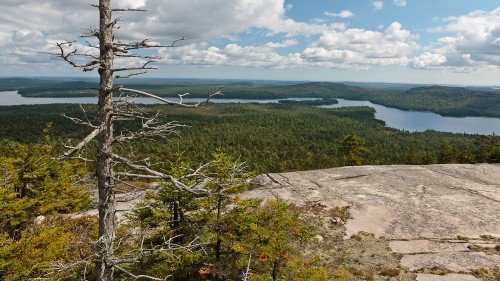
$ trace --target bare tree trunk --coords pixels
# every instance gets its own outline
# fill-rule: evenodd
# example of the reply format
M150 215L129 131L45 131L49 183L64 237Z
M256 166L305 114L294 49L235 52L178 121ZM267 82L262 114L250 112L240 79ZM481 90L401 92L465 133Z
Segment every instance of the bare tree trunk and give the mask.
M217 235L215 251L216 255L216 261L220 263L221 257L222 248L221 231L221 221L220 223L221 218L221 214L222 210L221 211L222 206L222 202L223 198L221 194L221 192L219 189L218 193L217 204L216 231L216 237Z
M279 263L280 263L279 259L277 259L273 262L272 279L274 281L276 281L278 279L279 269Z
M102 281L109 281L113 280L114 265L112 260L113 256L113 243L115 235L115 223L114 219L115 213L115 185L113 173L112 154L112 145L114 140L113 131L113 62L114 58L113 43L113 29L111 22L112 10L110 4L110 0L99 0L100 24L99 32L100 52L100 64L99 73L100 77L99 98L99 120L102 125L102 130L99 136L98 143L98 162L97 169L99 200L98 206L99 214L99 224L98 257L96 262L97 274L97 280Z
M157 67L149 66L158 59L153 56L134 54L133 51L158 48L173 48L177 42L185 40L184 37L174 41L170 46L152 42L147 39L135 42L125 42L114 39L113 31L120 19L112 19L112 12L144 12L144 9L124 8L112 9L110 0L99 0L99 5L91 5L98 8L100 17L99 29L89 29L88 34L81 37L98 37L99 45L86 41L90 48L100 49L100 53L98 58L90 52L80 52L73 45L76 41L59 42L55 44L59 50L58 56L74 67L79 68L86 72L98 69L100 78L98 112L99 125L95 125L91 122L77 118L67 117L78 124L84 124L94 129L91 133L75 146L67 146L68 149L60 159L66 158L85 159L79 156L73 157L75 153L79 152L94 139L98 137L97 166L97 174L99 199L98 205L99 217L99 237L96 247L96 280L101 281L112 281L115 268L136 279L147 278L154 280L164 280L156 278L134 274L115 264L116 258L114 254L116 200L115 199L115 181L121 181L120 178L145 178L169 180L177 189L197 195L209 195L209 190L194 185L189 186L173 176L153 170L147 165L139 165L124 157L113 153L112 147L114 143L121 143L143 138L165 137L173 133L179 125L175 122L159 123L156 115L148 118L141 113L127 107L131 103L126 99L121 99L114 103L113 98L114 93L139 95L154 98L166 104L180 106L188 108L195 108L207 103L214 97L222 94L222 86L215 92L209 95L206 100L195 104L184 104L181 96L181 102L175 102L138 90L121 87L114 88L114 79L122 79L142 74ZM141 120L143 127L136 132L121 133L114 136L114 121L123 120ZM147 59L146 63L138 66L114 68L114 57ZM176 208L174 212L174 220L177 225L183 220L182 209ZM128 172L114 173L114 165L120 165L128 169ZM191 177L198 176L205 164L191 174ZM82 62L76 58L85 58L89 61ZM128 71L128 74L117 74ZM141 259L140 254L135 260Z

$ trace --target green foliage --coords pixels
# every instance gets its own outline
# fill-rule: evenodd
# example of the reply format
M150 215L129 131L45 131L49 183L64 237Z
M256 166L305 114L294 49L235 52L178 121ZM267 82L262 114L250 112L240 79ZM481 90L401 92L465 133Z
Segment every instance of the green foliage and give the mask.
M357 166L361 165L363 161L362 156L370 151L365 147L365 141L361 138L354 134L350 134L343 139L340 144L340 152L343 158L344 165L349 166Z
M227 245L225 258L222 262L222 272L233 263L236 268L230 271L240 274L250 254L252 255L251 265L253 279L258 276L267 277L275 275L281 280L288 274L292 276L302 274L305 267L303 263L293 261L301 258L300 250L301 245L313 237L313 231L300 217L300 213L287 204L281 201L269 201L263 204L258 200L235 201L235 206L224 217L224 228L223 237L224 245ZM238 275L233 275L232 279L237 279ZM292 280L285 277L283 280ZM294 269L293 274L289 269Z
M365 145L370 151L362 156L365 165L417 164L429 164L438 163L443 141L448 140L453 149L460 152L455 163L471 163L498 162L497 157L500 146L500 137L443 133L431 131L413 133L386 128L383 123L374 118L374 110L366 107L331 109L324 109L300 106L239 104L216 104L194 110L153 106L147 107L152 113L159 109L166 120L176 120L188 126L180 130L181 137L173 137L167 141L143 141L131 144L137 158L151 158L158 163L167 163L166 168L172 170L178 163L171 162L172 155L182 155L183 162L204 163L210 161L213 151L219 150L230 155L235 155L245 160L250 171L260 173L329 168L344 165L340 150L340 142L344 137L353 133L366 141ZM5 107L0 112L0 119L5 120L4 126L0 128L0 137L8 138L14 137L31 142L41 137L35 127L40 127L50 120L54 120L53 132L64 139L71 138L84 137L87 132L81 128L59 117L64 112L69 115L83 118L78 106L48 106ZM117 151L126 154L130 152L131 146L117 147ZM92 112L95 108L88 106L86 112Z
M80 166L70 163L52 159L52 147L49 143L50 139L46 137L40 143L27 145L11 142L5 142L0 145L1 154L0 161L0 233L8 233L11 237L20 238L19 232L31 224L35 217L42 215L52 215L62 213L76 212L87 209L91 203L90 194L74 184L75 176L82 172Z
M65 265L71 264L75 261L88 260L92 255L93 251L91 247L92 243L97 237L97 227L96 220L89 218L71 219L67 219L59 217L54 217L49 219L41 224L33 224L28 228L20 233L22 238L16 240L8 236L6 233L0 234L0 279L8 281L25 280L32 278L49 278L49 280L54 280L65 277L69 280L79 280L79 278L70 279L72 275L77 274L76 270L81 270L80 266L84 266L84 264L80 264L64 272L57 270L57 266L61 264Z
M276 271L277 280L323 280L330 275L326 270L316 265L315 261L305 260L300 253L301 246L313 237L313 231L300 216L300 212L282 201L270 201L263 204L260 200L235 200L231 202L231 208L227 209L219 219L218 224L214 224L217 214L201 208L189 212L189 228L172 228L171 224L157 223L155 228L143 228L143 232L151 234L143 243L151 245L162 242L158 237L173 237L182 234L182 239L173 240L185 247L191 243L205 242L206 246L202 248L181 249L167 254L159 253L142 261L128 268L133 272L155 276L164 276L172 274L174 280L232 280L240 280L241 274L245 269L250 258L251 280L270 280ZM221 243L221 257L216 257L216 242L219 236ZM193 237L198 237L199 241L193 242ZM164 218L156 217L156 219L163 220Z
M500 163L500 138L494 135L490 136L483 136L474 144L478 151L476 157L477 157L477 161L482 162L496 163Z
M439 156L439 162L447 164L452 163L456 163L457 159L457 153L451 145L449 141L445 140L442 144L441 149Z
M236 194L248 188L248 175L235 159L220 153L215 153L211 162L202 170L206 185L212 192L210 196L198 197L188 193L176 191L170 184L164 185L157 194L152 195L144 202L137 205L130 219L133 227L139 227L144 235L140 242L153 248L158 248L168 240L180 246L175 252L160 252L143 259L138 263L129 266L129 270L137 274L147 274L153 276L166 276L171 274L174 280L239 280L250 258L251 280L269 279L274 275L280 280L319 280L328 275L327 271L315 266L315 262L304 260L300 252L301 246L313 237L313 230L300 216L300 211L281 201L269 201L265 203L257 199L241 200L231 195ZM308 275L317 276L316 279L307 279ZM188 168L184 173L191 173Z

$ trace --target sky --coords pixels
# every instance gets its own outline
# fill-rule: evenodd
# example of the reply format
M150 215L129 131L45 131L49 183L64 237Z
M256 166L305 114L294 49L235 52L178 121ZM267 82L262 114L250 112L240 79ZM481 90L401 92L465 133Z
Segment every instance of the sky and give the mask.
M189 38L173 48L161 48L147 54L159 56L158 69L148 73L147 77L288 80L377 82L476 85L500 85L500 1L492 0L112 0L113 6L121 8L145 8L148 12L120 14L120 28L116 32L116 37L124 41L148 38L155 42L168 44L179 37ZM0 76L98 76L95 72L85 73L73 68L56 56L49 54L57 52L54 43L68 40L76 40L70 48L89 53L95 52L79 35L98 25L97 10L88 4L96 4L91 0L0 0ZM116 63L129 66L141 65L142 60L136 59Z

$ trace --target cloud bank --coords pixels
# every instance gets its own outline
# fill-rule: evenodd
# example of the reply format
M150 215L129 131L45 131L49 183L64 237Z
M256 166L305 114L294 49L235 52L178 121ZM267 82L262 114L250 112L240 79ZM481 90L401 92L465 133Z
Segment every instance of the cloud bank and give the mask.
M419 69L444 69L457 72L480 71L487 69L496 69L500 67L500 8L490 11L477 11L461 16L445 19L446 25L436 27L432 31L448 33L437 41L423 48L418 44L419 36L406 29L398 22L393 22L386 28L355 28L344 22L354 16L354 11L324 12L334 21L301 22L289 17L288 13L293 7L281 0L209 0L197 1L175 0L114 0L116 7L145 8L147 13L124 14L120 29L117 33L118 37L131 40L149 38L166 42L184 36L194 39L179 48L158 50L168 64L203 65L223 65L276 68L307 67L308 66L345 69L366 69L373 66L406 65ZM84 28L92 28L97 26L97 11L84 0L3 0L0 17L0 65L14 65L31 64L58 67L63 64L58 58L45 54L54 50L52 43L73 38ZM246 43L242 39L248 34L259 38L258 43ZM370 1L376 11L384 7L384 1ZM406 6L405 0L393 0L396 6ZM81 44L74 44L80 48L86 48Z
M425 48L425 52L413 59L412 64L415 68L438 69L447 69L458 72L468 72L495 69L500 68L500 7L490 12L480 11L475 11L463 16L444 19L449 23L447 25L437 28L440 32L446 32L451 35L439 38L437 42Z

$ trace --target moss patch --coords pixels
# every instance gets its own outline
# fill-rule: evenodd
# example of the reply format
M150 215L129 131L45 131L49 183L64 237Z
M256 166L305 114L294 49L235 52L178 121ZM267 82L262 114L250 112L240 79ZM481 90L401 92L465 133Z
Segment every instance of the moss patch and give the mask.
M354 235L349 239L344 239L345 235L345 229L344 224L350 216L348 207L342 208L327 209L325 206L316 203L301 207L302 216L315 226L317 234L323 238L323 241L313 240L306 246L305 255L318 258L320 265L330 269L333 272L334 280L415 280L417 275L400 266L401 254L393 253L390 248L387 240L383 238L376 238L373 234L361 232Z
M476 277L486 281L496 281L500 280L500 267L495 267L497 268L489 269L477 269L472 272L475 277L476 275Z

